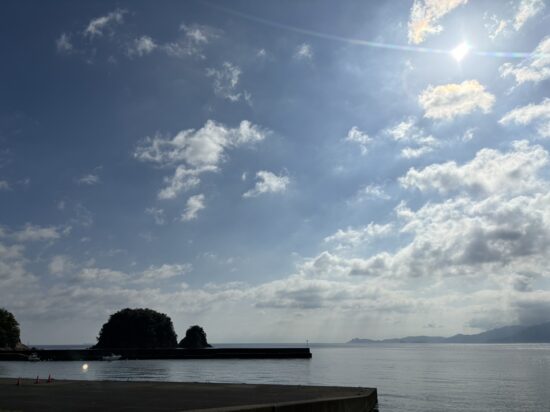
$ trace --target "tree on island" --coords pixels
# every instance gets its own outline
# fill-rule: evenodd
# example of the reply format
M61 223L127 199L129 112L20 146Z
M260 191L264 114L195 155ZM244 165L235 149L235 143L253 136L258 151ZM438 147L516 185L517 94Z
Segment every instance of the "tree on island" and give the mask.
M211 347L207 342L206 334L202 327L198 326L199 325L194 325L187 329L185 337L180 341L179 346L183 348L201 349Z
M20 345L20 332L19 325L13 314L5 309L0 308L0 348L5 348L14 349Z
M174 330L171 319L166 315L147 308L143 309L134 309L126 308L111 315L107 323L102 326L95 348L173 348L177 346L177 336Z

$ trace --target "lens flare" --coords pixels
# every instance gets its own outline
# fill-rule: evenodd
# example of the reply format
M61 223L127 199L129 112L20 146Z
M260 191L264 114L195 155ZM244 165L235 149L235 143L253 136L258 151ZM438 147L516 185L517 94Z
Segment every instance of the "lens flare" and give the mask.
M471 48L470 47L466 42L462 42L450 52L453 58L458 62L462 61L468 54L469 53Z

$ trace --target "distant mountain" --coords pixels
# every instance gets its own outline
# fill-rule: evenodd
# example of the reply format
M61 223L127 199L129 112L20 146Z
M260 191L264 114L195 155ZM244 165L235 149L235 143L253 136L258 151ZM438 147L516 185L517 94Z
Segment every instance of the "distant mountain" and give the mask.
M413 336L400 338L377 340L355 338L346 343L353 344L384 343L550 343L550 322L532 326L507 326L472 335L459 334L449 337L425 336Z

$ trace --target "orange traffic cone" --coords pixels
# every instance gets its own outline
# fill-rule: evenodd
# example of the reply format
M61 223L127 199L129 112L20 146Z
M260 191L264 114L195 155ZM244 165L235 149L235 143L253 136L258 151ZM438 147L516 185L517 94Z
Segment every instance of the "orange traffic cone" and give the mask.
M40 383L39 378L39 376L37 376L35 382L33 383L38 384Z
M17 386L21 386L21 380L20 376L17 380L16 385Z

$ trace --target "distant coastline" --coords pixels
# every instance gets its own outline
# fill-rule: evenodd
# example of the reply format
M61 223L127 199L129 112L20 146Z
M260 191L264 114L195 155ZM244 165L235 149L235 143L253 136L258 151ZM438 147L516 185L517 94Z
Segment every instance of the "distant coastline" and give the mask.
M390 343L550 343L550 322L545 323L532 326L509 326L493 329L482 333L469 335L459 334L450 337L428 336L411 336L400 338L377 340L359 338L355 338L347 342L349 344Z

